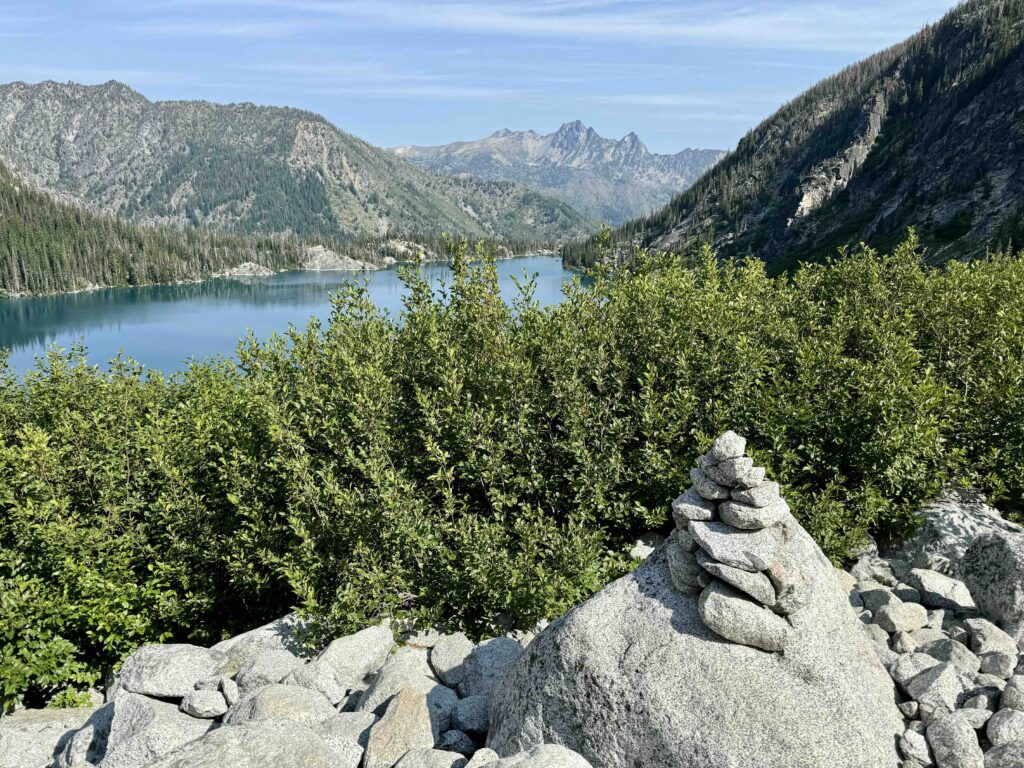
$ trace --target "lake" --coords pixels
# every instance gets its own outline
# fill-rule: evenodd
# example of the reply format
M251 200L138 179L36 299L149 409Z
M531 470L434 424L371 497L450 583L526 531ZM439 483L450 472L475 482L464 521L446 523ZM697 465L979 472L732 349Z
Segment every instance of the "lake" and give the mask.
M326 322L331 312L329 294L348 282L367 280L369 295L377 306L397 316L405 292L396 267L364 273L289 271L265 278L230 279L218 278L194 284L105 289L83 293L0 301L0 346L11 349L11 367L19 373L33 367L35 358L54 344L66 348L78 340L87 346L89 362L103 364L121 352L150 368L170 373L184 369L188 360L220 355L233 356L239 340L251 330L261 340L292 325L305 326L313 315ZM563 284L572 280L574 273L563 268L558 258L547 256L527 256L496 263L502 292L507 301L519 293L514 280L536 275L536 299L546 306L561 301ZM421 273L440 284L450 278L450 269L444 264L423 264Z

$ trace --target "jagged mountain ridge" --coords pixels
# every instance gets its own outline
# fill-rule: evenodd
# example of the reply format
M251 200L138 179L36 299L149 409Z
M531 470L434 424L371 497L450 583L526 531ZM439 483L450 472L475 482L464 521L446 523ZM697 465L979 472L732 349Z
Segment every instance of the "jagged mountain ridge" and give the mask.
M601 137L595 130L576 119L551 133L542 135L535 131L500 130L483 139L436 146L408 146L395 148L396 154L425 169L461 177L519 182L561 199L587 215L617 224L655 210L691 184L726 153L720 150L685 149L673 155L651 153L633 131L620 140Z
M424 171L335 127L321 116L298 109L189 101L153 101L116 80L96 86L47 81L39 84L14 83L0 86L0 157L23 178L63 200L149 224L208 227L239 234L289 233L301 236L353 237L394 233L448 233L503 238L550 240L583 234L594 225L564 203L516 184L448 178Z
M817 260L862 241L883 249L904 237L907 229L915 226L933 261L981 256L991 250L1024 244L1024 0L969 0L918 34L817 84L750 131L730 155L657 214L628 223L614 234L620 246L635 244L682 251L699 242L710 242L722 256L756 255L777 272L804 260ZM563 253L569 263L591 263L597 255L592 243L569 245Z

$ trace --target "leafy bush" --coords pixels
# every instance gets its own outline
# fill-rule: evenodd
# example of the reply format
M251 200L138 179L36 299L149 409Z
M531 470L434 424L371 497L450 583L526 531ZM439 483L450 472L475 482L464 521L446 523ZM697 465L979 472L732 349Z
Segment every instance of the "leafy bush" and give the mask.
M312 643L389 615L424 621L449 620L479 635L502 613L524 623L560 613L630 567L625 551L638 532L668 527L668 502L685 487L696 455L727 427L748 435L755 457L779 480L798 517L836 561L868 531L887 539L913 527L915 506L951 481L976 482L1012 509L1024 499L1024 258L1004 256L936 269L923 266L913 238L887 256L866 249L826 265L806 266L788 278L768 278L760 262L718 262L707 250L692 259L642 253L627 267L573 284L559 307L538 307L528 279L512 307L501 300L492 262L471 263L463 245L455 255L450 283L439 290L407 271L408 296L400 319L381 313L358 284L337 295L331 321L239 347L238 362L206 361L169 380L118 359L107 373L85 365L82 350L53 354L23 379L0 373L0 672L5 703L25 695L43 701L65 687L84 688L140 643L173 639L207 643L300 606L313 621Z

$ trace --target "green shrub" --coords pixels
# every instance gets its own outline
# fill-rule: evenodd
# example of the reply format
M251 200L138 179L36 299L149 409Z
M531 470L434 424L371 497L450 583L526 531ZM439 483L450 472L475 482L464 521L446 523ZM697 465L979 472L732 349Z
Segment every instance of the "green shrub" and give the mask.
M717 433L729 427L748 436L755 456L782 485L795 513L836 562L868 531L886 539L912 528L916 506L949 482L974 482L1013 509L1024 500L1024 258L1004 256L936 269L924 267L913 238L887 256L863 249L827 265L805 266L788 278L768 278L760 262L719 262L707 251L690 258L642 253L627 267L575 283L558 307L538 307L528 278L513 306L501 301L493 264L456 249L449 285L440 290L407 271L408 294L401 318L385 316L358 284L335 296L331 322L240 345L237 362L202 362L168 381L119 359L107 373L85 364L82 349L54 355L22 380L0 372L0 676L5 704L23 696L45 702L64 688L89 686L140 643L171 639L207 643L299 607L312 619L311 644L391 614L420 621L450 621L480 635L503 613L523 623L560 613L632 566L625 553L637 533L668 528L668 503L688 485L689 467Z

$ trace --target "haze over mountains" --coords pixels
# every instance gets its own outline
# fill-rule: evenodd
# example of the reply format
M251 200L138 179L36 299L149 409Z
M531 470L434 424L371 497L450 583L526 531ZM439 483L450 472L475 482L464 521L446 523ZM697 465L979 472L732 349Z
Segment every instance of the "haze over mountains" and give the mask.
M577 120L562 125L557 131L543 135L533 131L500 130L483 139L436 146L407 146L395 148L396 154L427 170L467 178L513 181L527 185L566 202L586 215L616 225L658 209L680 191L687 188L706 170L725 155L725 151L710 149L686 149L671 155L651 153L633 131L620 140L602 138L594 129Z
M619 243L683 250L698 242L710 242L721 256L757 255L776 271L835 253L838 248L863 241L881 249L904 237L908 227L916 228L933 261L978 257L993 249L1024 244L1024 0L969 0L915 36L846 69L803 93L747 134L731 154L658 213L628 223L614 235ZM590 245L568 246L564 252L571 263L590 263L597 255Z
M335 127L321 116L297 109L189 101L154 102L115 80L98 86L47 82L32 85L17 83L0 86L0 158L26 180L60 198L143 223L180 226L202 226L239 234L288 233L305 237L349 237L403 233L440 233L535 240L558 240L592 231L595 225L564 203L511 182L456 179L426 172Z

